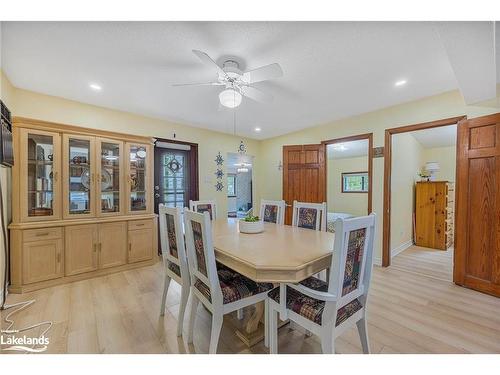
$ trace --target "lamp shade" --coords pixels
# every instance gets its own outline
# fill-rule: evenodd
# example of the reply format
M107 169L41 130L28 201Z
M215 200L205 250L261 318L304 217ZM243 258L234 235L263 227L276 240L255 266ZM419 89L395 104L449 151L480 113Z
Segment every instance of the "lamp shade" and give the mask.
M242 96L240 93L233 89L229 88L222 91L219 95L220 103L224 106L230 108L234 108L240 105L242 100Z
M426 171L431 172L435 172L440 170L440 168L439 163L435 162L427 162L424 167Z

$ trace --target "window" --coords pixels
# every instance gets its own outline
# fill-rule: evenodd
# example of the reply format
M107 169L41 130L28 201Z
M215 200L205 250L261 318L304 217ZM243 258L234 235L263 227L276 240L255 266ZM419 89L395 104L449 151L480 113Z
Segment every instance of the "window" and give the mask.
M368 193L368 172L351 172L349 173L342 173L342 193Z
M236 175L234 174L228 174L227 179L227 196L230 197L236 197Z

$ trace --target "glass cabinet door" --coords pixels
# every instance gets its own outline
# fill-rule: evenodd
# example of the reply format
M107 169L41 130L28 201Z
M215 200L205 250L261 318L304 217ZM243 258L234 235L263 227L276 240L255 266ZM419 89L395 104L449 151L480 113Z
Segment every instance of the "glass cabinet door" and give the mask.
M59 134L39 131L33 131L25 130L22 137L23 151L21 157L25 166L26 179L22 179L21 190L26 192L26 200L21 199L22 211L23 218L26 220L37 220L54 219L59 217L58 201L59 197L59 184L58 180L59 168L59 156L60 138Z
M127 150L128 158L129 186L129 196L128 209L129 213L147 212L149 208L148 196L149 192L149 185L148 181L149 171L149 158L151 157L149 154L149 146L137 144L128 144Z
M66 217L77 217L92 216L94 211L95 173L94 156L94 139L91 137L87 137L64 135L64 145L63 149L64 155L63 159L64 171L64 193L65 197L64 212Z
M98 207L98 211L100 215L108 215L119 214L121 211L121 195L123 191L122 184L123 174L122 167L123 143L118 141L113 140L99 139L99 141L97 157L99 161L97 177L97 186L100 198L97 203Z

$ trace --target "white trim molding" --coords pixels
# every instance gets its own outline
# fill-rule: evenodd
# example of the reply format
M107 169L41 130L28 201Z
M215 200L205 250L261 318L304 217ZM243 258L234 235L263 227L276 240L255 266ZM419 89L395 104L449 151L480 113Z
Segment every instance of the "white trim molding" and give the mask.
M413 245L413 240L409 240L401 244L393 249L391 249L391 259L400 253L407 249Z

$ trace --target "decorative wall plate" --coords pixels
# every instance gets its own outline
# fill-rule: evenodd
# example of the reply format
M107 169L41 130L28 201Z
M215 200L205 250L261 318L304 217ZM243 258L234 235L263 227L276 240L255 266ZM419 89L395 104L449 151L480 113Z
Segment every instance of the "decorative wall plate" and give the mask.
M220 152L219 152L215 159L216 164L219 166L221 166L223 164L224 160Z
M218 181L215 186L217 192L218 191L222 191L224 187L224 184L220 181Z
M215 174L217 179L222 179L224 175L224 171L223 173L222 169L218 168L214 174Z

